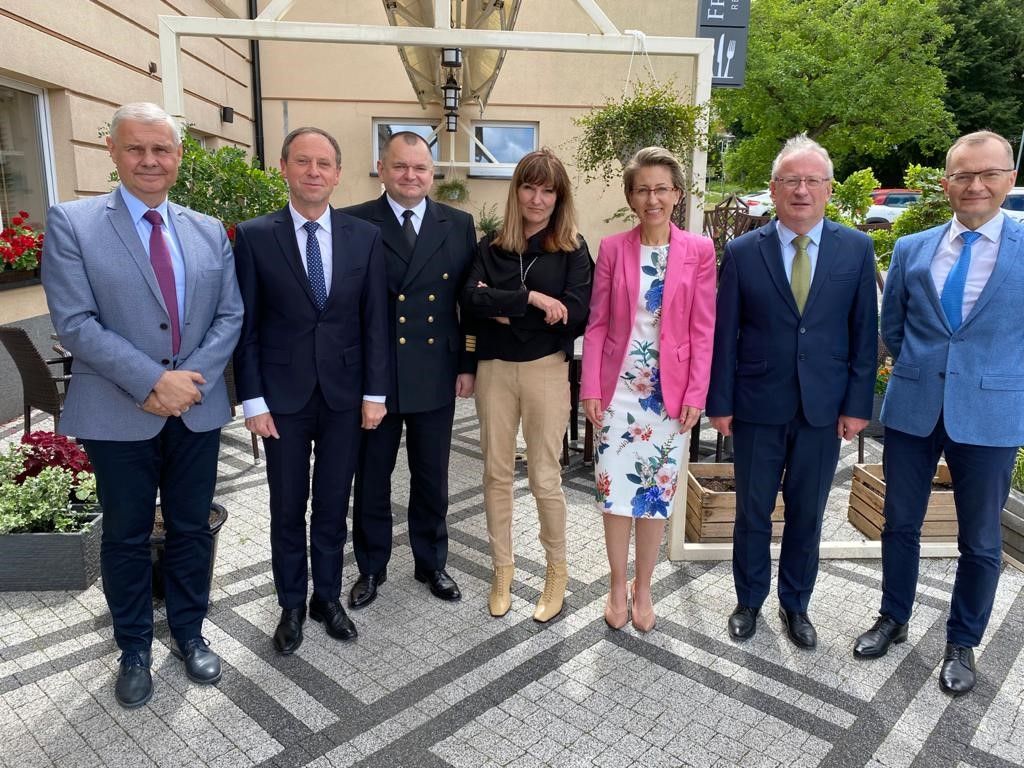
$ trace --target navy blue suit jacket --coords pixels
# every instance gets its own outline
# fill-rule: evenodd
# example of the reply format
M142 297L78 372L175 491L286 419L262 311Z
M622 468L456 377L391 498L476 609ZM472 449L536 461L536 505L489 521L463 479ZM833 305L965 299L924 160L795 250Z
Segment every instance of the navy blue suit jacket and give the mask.
M706 411L709 416L732 416L743 421L765 424L785 424L795 417L801 405L807 422L818 428L836 422L840 415L868 419L871 414L877 355L877 297L872 240L864 234L825 219L813 279L802 317L797 308L785 271L775 220L727 244L720 275L711 381Z
M292 414L303 408L318 385L330 409L338 411L361 407L363 394L384 394L390 376L385 269L379 228L332 209L332 286L323 312L316 307L299 252L288 206L281 210L237 225L234 260L245 311L240 339L234 358L237 396L240 401L263 396L271 413Z

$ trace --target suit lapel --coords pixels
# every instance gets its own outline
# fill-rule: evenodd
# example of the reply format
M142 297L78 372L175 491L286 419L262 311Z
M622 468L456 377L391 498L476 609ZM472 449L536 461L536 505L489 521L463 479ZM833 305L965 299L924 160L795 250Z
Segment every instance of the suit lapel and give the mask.
M396 255L403 263L408 264L412 258L412 254L409 248L403 232L391 207L387 200L386 195L382 195L378 199L371 218L372 223L376 224L381 231L382 241L386 248Z
M635 318L639 297L640 249L640 230L638 226L631 231L623 242L623 251L620 258L620 270L625 290L625 296L627 300L627 310L631 318L630 327Z
M1011 271L1020 264L1020 254L1022 247L1022 230L1014 224L1010 217L1005 217L995 265L989 279L968 315L962 323L961 328L967 326L991 300Z
M408 269L402 282L402 289L406 289L413 280L425 266L435 252L445 240L451 227L446 215L438 206L428 199L421 226L412 254Z
M949 233L949 224L932 237L924 241L914 257L914 264L908 264L908 272L915 271L919 277L922 289L940 320L951 333L952 331L931 276L930 265L942 240Z
M202 245L194 224L185 213L184 209L174 203L168 202L168 209L173 219L174 231L180 245L185 266L185 293L184 316L181 320L181 329L183 333L185 324L190 315L191 306L198 282L199 265L195 255L202 252Z
M799 318L800 314L795 302L789 280L787 279L782 257L781 245L774 220L759 230L759 248L767 270L776 288L791 311Z
M275 216L273 232L285 261L299 285L311 303L316 305L306 272L303 266L299 251L293 222L289 208L287 206Z
M841 244L836 224L826 219L823 223L821 238L818 245L816 261L813 276L804 310L805 316L826 282L834 264L839 257L839 251Z
M331 306L332 298L335 294L346 270L346 258L345 245L350 242L350 229L342 220L339 212L332 208L331 215L332 230L331 234L332 242L332 283L325 310Z
M670 223L670 240L669 255L666 268L663 307L663 316L669 316L668 309L672 304L677 288L684 279L683 263L689 252L681 231L675 225Z
M114 190L109 196L107 206L107 213L112 225L157 301L167 310L149 258L145 250L126 206L118 190Z

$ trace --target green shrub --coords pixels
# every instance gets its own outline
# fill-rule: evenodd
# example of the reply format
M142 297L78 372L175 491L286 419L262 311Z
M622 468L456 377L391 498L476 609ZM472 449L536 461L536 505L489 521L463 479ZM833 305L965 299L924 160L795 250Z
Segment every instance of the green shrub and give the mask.
M952 216L952 211L940 183L944 174L943 169L918 165L910 165L903 180L907 188L921 190L922 196L918 201L910 205L895 221L889 230L875 230L869 233L874 240L876 260L880 269L888 270L896 240L900 237L922 231L949 221Z
M1019 492L1024 493L1024 448L1019 448L1012 474L1011 484L1013 488Z

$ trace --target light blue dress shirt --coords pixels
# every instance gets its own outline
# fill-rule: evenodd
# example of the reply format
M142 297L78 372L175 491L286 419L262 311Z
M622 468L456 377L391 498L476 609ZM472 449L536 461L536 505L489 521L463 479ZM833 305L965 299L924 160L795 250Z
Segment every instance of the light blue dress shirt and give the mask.
M785 226L781 221L777 221L777 232L781 246L783 262L787 278L791 282L792 267L796 252L796 247L793 241L798 235ZM807 248L810 264L810 278L813 282L819 246L823 230L824 219L821 219L807 234L811 240Z

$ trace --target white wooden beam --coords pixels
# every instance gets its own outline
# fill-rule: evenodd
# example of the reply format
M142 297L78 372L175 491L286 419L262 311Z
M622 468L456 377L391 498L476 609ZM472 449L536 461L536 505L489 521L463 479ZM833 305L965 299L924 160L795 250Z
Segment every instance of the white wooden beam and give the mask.
M289 11L295 0L272 0L262 12L258 14L257 18L261 20L272 21L277 21L282 19Z
M450 0L434 0L434 28L447 30L451 28L451 9Z
M881 541L823 541L819 546L820 559L881 559ZM675 561L718 561L731 559L733 546L731 543L694 543L683 540L675 547L670 546L669 559ZM921 542L921 558L955 558L959 554L956 542L943 543L935 542ZM778 559L780 553L781 545L774 542L771 546L771 558ZM674 512L672 520L676 517ZM683 510L685 515L685 504Z
M575 0L577 4L588 16L597 28L604 34L616 35L619 34L619 30L599 6L595 0Z
M167 21L175 17L163 16L158 16L158 25L160 60L160 72L162 83L164 109L182 123L185 117L183 83L181 79L180 50L180 41L178 35Z

